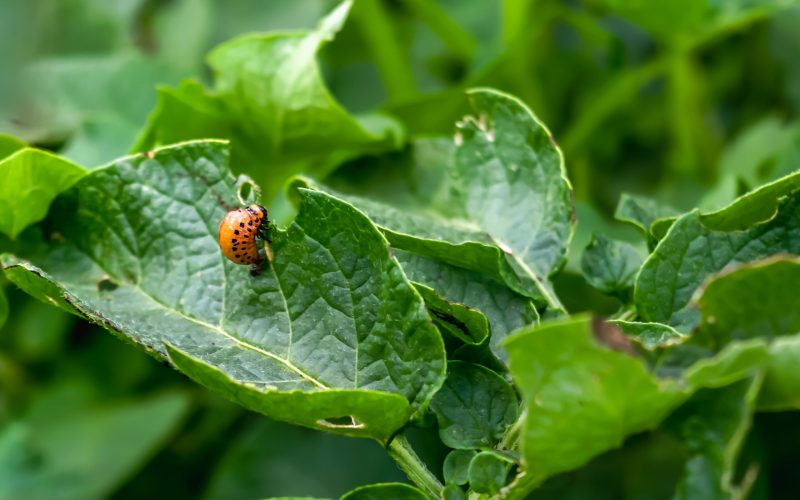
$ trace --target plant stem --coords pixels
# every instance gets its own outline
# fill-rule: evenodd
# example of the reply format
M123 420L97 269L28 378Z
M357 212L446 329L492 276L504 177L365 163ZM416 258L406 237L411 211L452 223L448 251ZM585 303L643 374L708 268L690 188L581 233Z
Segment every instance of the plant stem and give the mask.
M524 423L525 416L524 412L507 430L497 447L499 450L512 450L517 447L521 428Z
M471 34L450 18L445 10L438 4L429 0L403 0L409 11L429 27L453 53L468 61L472 58L477 46L477 42Z
M585 141L614 113L624 106L630 104L631 95L635 94L644 85L666 72L668 66L666 58L657 58L638 67L626 70L606 83L593 97L591 101L582 111L581 115L572 125L563 136L561 143L564 151L569 154L580 149Z
M416 95L416 84L411 66L397 38L384 4L383 0L359 0L354 7L353 14L358 23L366 43L372 54L372 58L378 69L390 100L397 101L403 101Z
M426 493L434 498L440 498L443 486L433 473L432 473L417 455L404 435L398 435L392 440L387 449L388 453L401 469L415 485Z

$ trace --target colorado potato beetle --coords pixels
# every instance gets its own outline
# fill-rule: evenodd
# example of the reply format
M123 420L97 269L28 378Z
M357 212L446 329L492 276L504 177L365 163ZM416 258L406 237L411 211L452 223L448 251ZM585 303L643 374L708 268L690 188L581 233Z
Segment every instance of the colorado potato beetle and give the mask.
M218 239L220 247L224 256L235 263L243 265L251 265L251 274L255 275L260 272L264 259L259 251L257 240L262 238L268 245L270 241L269 234L270 224L266 207L254 204L247 207L228 212L219 225Z

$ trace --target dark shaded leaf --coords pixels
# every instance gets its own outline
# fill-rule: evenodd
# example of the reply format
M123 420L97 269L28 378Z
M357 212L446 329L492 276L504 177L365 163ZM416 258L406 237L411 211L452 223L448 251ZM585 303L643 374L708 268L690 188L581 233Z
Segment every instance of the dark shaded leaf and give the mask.
M627 243L611 240L601 235L594 235L592 240L584 251L581 261L581 268L589 284L601 291L613 294L623 293L633 286L635 276L644 260L634 246Z
M436 414L439 424L439 434L443 443L451 448L467 450L492 447L501 439L507 428L516 420L518 413L518 404L514 389L505 379L483 366L456 361L449 361L447 379L442 387L435 395L431 403L431 409Z
M443 473L444 479L446 484L463 485L468 483L468 472L470 463L477 453L475 450L459 450L457 449L450 452L445 459L443 467Z
M506 484L509 471L513 462L503 455L490 451L484 451L479 453L471 460L468 473L470 488L479 493L483 493L493 495L497 494L500 490Z

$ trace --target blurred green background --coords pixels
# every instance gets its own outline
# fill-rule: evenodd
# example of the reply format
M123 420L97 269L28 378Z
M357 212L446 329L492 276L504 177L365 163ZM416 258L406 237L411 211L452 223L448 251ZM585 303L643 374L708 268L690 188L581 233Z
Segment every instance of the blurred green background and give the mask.
M593 292L574 271L578 255L594 229L622 238L634 237L610 219L621 192L648 195L680 209L719 207L750 188L798 168L800 151L800 3L787 0L360 0L339 35L323 49L318 60L326 83L337 100L356 116L377 111L395 118L402 128L399 148L383 155L350 159L333 177L354 184L371 181L390 194L393 178L379 169L405 157L415 136L452 135L453 123L465 112L464 88L489 85L521 97L549 127L565 154L576 197L579 226L570 264L556 283L566 306L609 313L617 304ZM22 484L33 498L254 498L284 495L337 496L357 485L404 478L377 444L337 437L271 422L216 397L104 331L25 296L0 278L8 303L9 318L0 330L0 497ZM0 131L93 168L132 151L158 100L156 88L192 79L211 87L213 78L204 58L215 45L244 33L311 29L337 2L313 0L0 0ZM535 497L588 498L667 498L672 492L685 456L670 439L656 432L632 438L621 450L601 456L582 470L552 479ZM791 413L758 416L744 455L770 455L769 471L758 478L753 498L797 498L800 482L792 466L800 440L800 417ZM435 429L419 428L410 436L437 472L445 451L435 444ZM270 165L232 165L259 180ZM24 243L24 233L16 242L0 238L0 252ZM279 219L291 215L274 202Z

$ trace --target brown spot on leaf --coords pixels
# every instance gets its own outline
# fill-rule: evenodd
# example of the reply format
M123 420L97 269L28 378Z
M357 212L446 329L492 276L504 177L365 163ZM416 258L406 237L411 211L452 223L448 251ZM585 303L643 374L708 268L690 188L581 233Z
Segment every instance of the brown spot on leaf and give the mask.
M622 352L634 356L638 354L632 343L622 332L617 326L604 320L603 318L595 316L592 320L592 331L596 340L601 344L615 351Z

